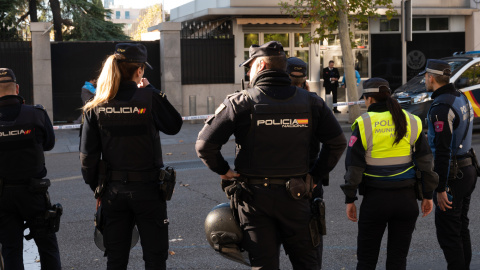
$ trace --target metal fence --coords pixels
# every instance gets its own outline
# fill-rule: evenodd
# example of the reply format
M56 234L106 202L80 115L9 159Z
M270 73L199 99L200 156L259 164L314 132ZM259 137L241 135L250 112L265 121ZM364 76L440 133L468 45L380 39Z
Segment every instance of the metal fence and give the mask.
M231 20L224 19L217 21L200 21L202 22L191 21L182 23L181 38L181 60L182 84L209 84L234 83L234 39Z
M98 76L101 70L104 61L108 55L113 54L117 42L103 41L105 42L55 42L51 44L52 66L52 87L53 109L54 118L56 122L71 122L77 119L81 114L82 101L80 96L82 87L87 80L92 76ZM160 72L160 44L158 41L140 42L146 46L148 54L148 62L152 65L153 70L146 68L144 77L148 79L150 83L159 89L161 85Z
M4 41L0 43L0 68L9 68L13 70L15 74L19 88L20 95L25 99L26 104L33 104L33 80L32 57L32 49L31 42L27 41L22 41L14 42Z

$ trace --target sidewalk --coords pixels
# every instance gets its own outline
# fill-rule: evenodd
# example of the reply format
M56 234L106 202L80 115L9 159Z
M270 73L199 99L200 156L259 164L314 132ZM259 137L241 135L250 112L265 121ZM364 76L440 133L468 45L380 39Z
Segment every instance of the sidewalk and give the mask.
M46 152L47 155L52 154L78 152L79 148L80 136L79 138L80 130L78 129L73 129L69 130L55 130L56 141L55 146L51 151ZM175 135L171 136L161 133L161 145L171 145L179 143L181 140L184 143L195 143L197 136L203 125L203 123L193 124L189 121L185 121L179 133ZM344 132L351 132L350 125L348 122L348 114L347 112L348 106L342 106L338 109L343 113L338 113L334 114L341 126ZM361 113L367 110L361 108Z

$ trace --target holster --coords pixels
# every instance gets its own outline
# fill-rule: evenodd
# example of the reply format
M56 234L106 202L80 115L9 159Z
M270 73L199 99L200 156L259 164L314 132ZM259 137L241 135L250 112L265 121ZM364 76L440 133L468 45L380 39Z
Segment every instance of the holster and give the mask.
M322 236L327 234L326 233L325 208L325 204L323 198L315 198L311 204L311 219L309 223L309 227L311 235L312 243L314 247L318 246L321 242Z
M31 222L27 222L24 226L25 228L29 228L30 232L29 234L25 236L25 239L28 240L38 236L43 236L49 234L58 232L60 227L60 220L63 213L63 209L62 205L58 203L53 205L51 205L49 196L48 192L45 192L45 197L46 203L48 207L44 214L36 217Z
M63 208L61 204L58 203L53 205L46 211L45 215L45 219L47 223L48 231L50 233L55 233L59 231L60 225L60 220L63 213Z
M422 176L421 171L417 170L416 171L416 176L415 183L414 187L417 200L422 201L423 199L423 191Z
M159 187L162 198L167 201L171 200L176 182L176 173L173 167L168 166L164 169L160 169L159 182Z
M104 161L100 159L98 166L98 184L94 192L95 199L101 198L106 189L107 184L110 177L109 174L108 164Z
M31 178L29 183L28 190L33 193L38 194L45 194L50 186L51 184L49 179L45 179Z
M476 154L473 148L472 147L469 151L469 152L471 156L472 161L472 165L475 167L477 174L478 177L480 177L480 167L479 162L477 158Z

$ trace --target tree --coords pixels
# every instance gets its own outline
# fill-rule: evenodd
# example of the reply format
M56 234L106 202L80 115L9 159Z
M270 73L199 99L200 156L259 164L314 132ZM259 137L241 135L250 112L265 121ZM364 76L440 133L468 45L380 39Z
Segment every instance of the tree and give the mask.
M133 41L134 40L140 40L141 38L141 34L143 33L147 33L149 27L154 26L162 22L162 8L160 4L155 4L157 5L150 6L146 11L142 13L138 19L138 26L134 32L132 36Z
M0 40L5 41L14 41L21 40L18 34L18 32L15 26L16 19L15 16L15 2L10 0L0 0Z
M376 17L380 16L377 12L377 7L386 7L385 14L389 20L396 13L393 9L392 0L293 0L289 2L279 2L283 12L289 14L298 21L301 21L303 26L310 24L318 23L319 27L314 31L315 35L307 38L307 42L317 43L331 35L337 29L344 61L345 75L348 78L355 78L354 61L352 50L353 43L352 40L352 34L349 29L349 22L352 26L354 22L368 22L369 17ZM355 79L346 80L348 100L358 100L358 94ZM353 123L360 113L359 106L355 105L349 108L349 122Z
M8 15L19 19L11 26L17 29L27 29L29 22L44 21L53 21L54 29L55 41L72 40L127 40L130 38L122 33L123 24L117 24L106 20L107 15L110 11L104 8L101 0L4 0L0 0L0 15L6 6L8 4L16 7L7 12ZM2 22L5 20L0 17Z

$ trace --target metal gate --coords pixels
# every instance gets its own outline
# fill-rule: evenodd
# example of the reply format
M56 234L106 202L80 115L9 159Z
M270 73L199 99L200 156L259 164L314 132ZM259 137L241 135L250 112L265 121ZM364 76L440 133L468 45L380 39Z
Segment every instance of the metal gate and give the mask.
M117 42L101 41L103 42L55 42L51 44L52 72L52 85L53 113L55 122L71 122L77 119L81 114L82 101L80 97L81 89L85 82L93 75L99 76L104 61L109 55L113 54ZM144 77L148 79L150 83L159 89L161 85L160 70L160 45L159 41L137 42L146 45L148 56L148 61L152 66L154 70L146 69Z
M0 43L0 68L9 68L13 70L15 74L17 80L17 84L19 84L19 95L24 98L26 104L33 104L33 80L32 57L32 47L30 41L26 41L12 42L4 41Z

